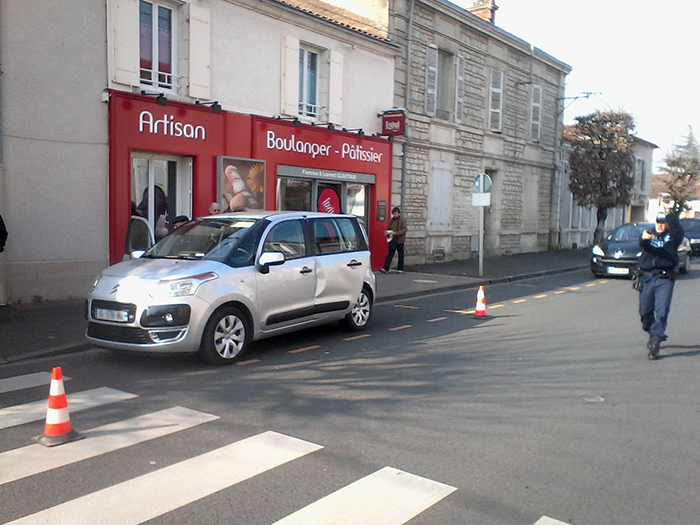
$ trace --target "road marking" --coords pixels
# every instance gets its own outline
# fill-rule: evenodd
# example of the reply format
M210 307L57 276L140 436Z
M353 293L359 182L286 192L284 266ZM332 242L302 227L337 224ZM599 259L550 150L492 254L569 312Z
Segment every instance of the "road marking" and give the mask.
M137 395L105 387L101 387L94 389L75 393L67 396L68 408L70 412L83 410L106 404L133 398L138 397ZM46 418L48 403L48 392L47 394L47 400L12 406L0 410L0 429L2 429Z
M419 283L423 283L434 284L439 282L435 280L423 279L413 279L413 282Z
M12 522L19 524L93 523L97 521L103 525L136 525L152 519L193 502L283 464L323 448L322 446L277 433L268 431L190 459L67 502Z
M240 366L251 365L249 364L259 363L260 361L260 359L248 359L250 360L243 361L239 361L235 363L236 365Z
M364 524L387 525L402 525L458 489L453 487L389 467L386 467L347 486L278 521L274 525L351 525Z
M519 303L525 302L528 300L526 299L521 299L517 300L515 300L512 302L516 304Z
M49 385L51 380L52 374L48 372L39 372L35 373L3 379L0 379L0 393L4 393L34 387L36 386ZM69 377L63 375L63 380L66 381L70 379Z
M587 287L592 287L596 285L596 283L590 283L585 285Z
M427 322L431 322L429 323L445 320L448 318L446 317L437 317L439 318L435 318L427 320Z
M360 334L355 336L349 337L344 339L344 341L348 341L348 342L364 338L369 337L371 337L371 334Z
M309 346L293 350L288 351L287 353L291 354L295 354L304 352L320 348L320 345L311 345L313 346Z
M544 516L538 520L534 525L568 525L570 524L564 522L553 519L546 516Z
M407 325L403 325L391 328L388 329L391 331L397 331L405 329L412 327L413 326L409 324Z
M562 294L566 292L563 290L558 290L560 291L555 291L554 294Z
M87 439L67 443L55 448L48 448L40 444L34 444L0 454L0 485L63 466L170 434L219 418L216 416L180 407L167 409L99 427L86 431L81 431L81 435Z
M419 309L419 307L418 306L406 305L394 305L395 308L414 309Z
M444 310L445 312L461 314L471 314L475 313L475 310Z
M610 281L606 280L605 280L598 281L602 284L607 283Z
M534 296L535 299L539 299L547 297L547 295L546 294L542 294L540 295Z
M504 304L495 304L497 305L492 305L487 308L491 309L495 309L498 308L503 307L506 305Z
M572 291L580 290L580 287L567 287L568 290L574 290Z

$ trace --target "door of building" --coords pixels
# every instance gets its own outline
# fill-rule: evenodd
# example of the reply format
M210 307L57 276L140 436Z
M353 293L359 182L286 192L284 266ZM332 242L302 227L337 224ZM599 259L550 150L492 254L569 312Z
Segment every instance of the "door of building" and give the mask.
M190 157L167 156L147 153L134 153L132 157L131 184L131 196L132 216L140 217L146 220L154 235L156 241L165 236L172 228L167 221L179 215L185 215L192 219L192 163Z

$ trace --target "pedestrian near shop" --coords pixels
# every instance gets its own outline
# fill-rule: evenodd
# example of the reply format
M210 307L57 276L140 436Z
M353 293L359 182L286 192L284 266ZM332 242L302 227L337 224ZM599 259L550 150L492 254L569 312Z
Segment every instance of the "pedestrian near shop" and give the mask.
M3 220L2 215L0 215L0 252L3 252L8 237L8 233Z
M389 242L388 247L388 253L383 266L380 270L381 273L388 273L394 254L398 251L398 258L397 269L398 273L403 273L404 267L404 246L407 229L407 225L406 221L401 215L401 211L399 207L392 208L392 217L388 223L388 227L385 233Z
M678 218L678 212L667 214L660 212L657 216L653 229L643 231L639 242L642 252L638 260L638 269L641 286L639 301L639 309L643 330L649 333L649 339L647 345L649 359L654 360L659 358L660 343L667 339L666 331L676 276L676 268L679 262L678 248L684 238L684 232Z

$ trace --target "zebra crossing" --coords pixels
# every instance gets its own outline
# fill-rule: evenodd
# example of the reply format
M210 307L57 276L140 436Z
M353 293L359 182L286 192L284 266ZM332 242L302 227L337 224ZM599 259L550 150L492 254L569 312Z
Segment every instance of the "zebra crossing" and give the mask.
M106 525L136 525L161 516L281 466L323 449L321 445L269 430L176 463L7 522L0 505L0 524L55 525L99 522ZM295 511L270 525L355 525L359 524L402 525L438 503L458 489L452 486L387 466ZM215 421L218 416L178 406L81 431L85 439L50 448L34 444L0 453L0 490L7 484L91 458L131 447ZM104 387L67 395L71 413L139 397L135 394ZM46 411L45 400L0 409L0 430L43 419ZM52 374L42 373L0 379L0 394L49 384ZM568 525L544 515L535 525Z
M14 524L54 524L93 523L97 514L101 524L127 525L143 523L292 461L321 450L324 446L272 431L266 431L191 458L8 522ZM401 525L454 492L456 488L390 467L386 467L291 514L276 523L284 525L342 524L373 523L380 525ZM0 453L0 486L100 455L131 447L216 420L218 416L178 406L82 431L84 439L49 448L34 444ZM134 398L135 394L104 387L68 394L68 407L74 412ZM46 399L0 409L0 430L41 420L46 414ZM0 380L0 394L49 384L52 375L44 372Z

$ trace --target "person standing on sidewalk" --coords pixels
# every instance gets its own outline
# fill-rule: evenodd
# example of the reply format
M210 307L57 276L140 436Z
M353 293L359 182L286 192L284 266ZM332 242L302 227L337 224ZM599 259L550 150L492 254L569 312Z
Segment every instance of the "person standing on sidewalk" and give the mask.
M660 344L667 339L666 330L676 275L675 270L679 262L678 248L684 238L684 231L678 220L678 212L667 214L659 213L656 218L654 229L642 232L639 243L642 253L638 261L639 276L641 283L639 303L639 309L643 330L649 333L649 339L647 344L649 360L658 360Z
M3 252L8 237L8 233L5 226L2 216L0 214L0 252Z
M389 222L386 232L387 236L391 235L391 239L389 240L388 253L383 266L380 270L381 273L388 273L394 254L398 251L398 265L397 267L398 273L403 273L404 267L404 246L407 229L407 224L405 219L401 217L401 212L399 207L392 208L392 217Z

